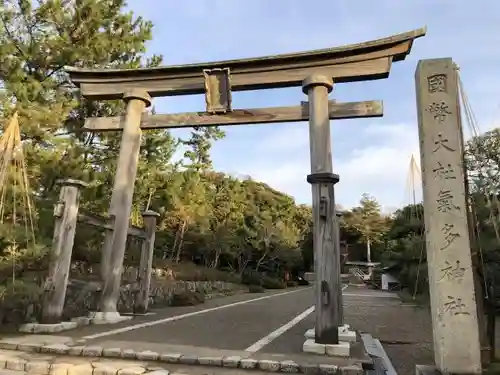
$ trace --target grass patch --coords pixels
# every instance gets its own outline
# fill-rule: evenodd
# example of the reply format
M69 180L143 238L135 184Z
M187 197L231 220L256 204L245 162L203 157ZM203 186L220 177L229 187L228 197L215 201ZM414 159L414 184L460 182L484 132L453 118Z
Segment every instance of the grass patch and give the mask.
M157 260L152 264L156 268L171 269L175 275L175 280L180 281L224 281L238 284L241 283L241 278L235 273L199 266L193 263L184 262L182 263L173 263L169 261L161 260Z

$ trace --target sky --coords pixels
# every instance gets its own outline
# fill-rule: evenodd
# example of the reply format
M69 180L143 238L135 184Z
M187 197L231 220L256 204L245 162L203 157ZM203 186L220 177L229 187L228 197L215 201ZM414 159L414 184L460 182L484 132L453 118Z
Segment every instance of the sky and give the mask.
M162 54L166 65L254 57L332 47L372 40L427 26L427 35L415 41L410 55L403 61L393 64L389 78L375 81L339 84L335 86L329 98L341 101L384 100L384 117L375 119L356 119L331 121L331 131L334 172L339 174L341 180L336 186L336 202L346 208L356 206L363 193L368 193L379 201L386 213L411 202L411 188L408 183L410 159L413 153L419 163L414 76L417 63L419 59L450 57L460 66L461 78L481 130L485 131L500 125L500 1L420 0L306 0L129 0L129 9L154 23L153 40L148 45L148 54ZM308 123L292 123L225 127L226 137L213 145L212 156L214 169L241 177L250 176L294 197L298 203L311 204L311 190L305 176L310 172ZM306 98L299 86L295 88L239 92L233 93L233 109L296 105ZM155 99L154 106L158 113L170 113L205 110L204 97L200 95ZM187 130L173 130L174 135L184 136ZM417 197L421 196L421 186L416 182Z

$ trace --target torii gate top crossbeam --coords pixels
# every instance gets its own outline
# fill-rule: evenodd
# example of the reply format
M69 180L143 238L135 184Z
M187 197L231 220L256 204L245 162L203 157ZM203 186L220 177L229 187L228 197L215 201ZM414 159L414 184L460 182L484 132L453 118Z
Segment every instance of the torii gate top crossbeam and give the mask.
M419 29L377 40L331 48L291 54L285 54L255 58L150 68L128 69L86 69L71 67L66 68L73 83L80 87L82 95L90 99L108 100L121 98L125 90L136 87L145 90L153 97L199 94L205 93L205 83L204 70L229 68L231 76L231 90L236 91L300 86L304 78L314 72L332 77L335 82L348 82L386 78L388 77L392 62L404 60L410 52L414 40L425 35L426 28Z

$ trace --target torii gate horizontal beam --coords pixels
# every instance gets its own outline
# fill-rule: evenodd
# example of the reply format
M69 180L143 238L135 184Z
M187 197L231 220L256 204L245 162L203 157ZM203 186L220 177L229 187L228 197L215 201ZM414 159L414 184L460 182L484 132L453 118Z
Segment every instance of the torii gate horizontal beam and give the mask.
M255 58L151 68L129 69L84 69L72 67L66 68L72 82L80 88L82 95L90 99L108 100L121 98L126 89L141 88L153 97L198 94L205 94L205 70L229 68L231 78L231 90L236 91L301 86L304 79L312 73L322 74L330 77L337 83L387 78L392 62L402 61L409 54L414 40L425 35L427 29L424 28L367 42L338 47L291 54L285 54Z
M211 114L204 112L192 112L173 114L157 114L153 115L143 114L140 128L145 130L169 128L200 127L253 124L307 121L309 117L309 107L308 102L303 102L298 106L278 107L236 110L223 114ZM383 117L383 101L371 101L340 103L329 101L329 113L330 119L345 119L373 117ZM84 130L97 132L122 130L125 119L124 115L113 117L92 117L85 120Z

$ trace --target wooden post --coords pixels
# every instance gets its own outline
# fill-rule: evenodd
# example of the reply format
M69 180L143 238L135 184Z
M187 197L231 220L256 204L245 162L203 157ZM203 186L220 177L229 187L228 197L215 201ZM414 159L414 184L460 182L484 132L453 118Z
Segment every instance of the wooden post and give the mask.
M116 313L121 281L123 262L130 219L131 208L140 149L141 137L140 123L143 110L151 104L151 99L148 93L140 89L133 89L123 94L123 100L127 102L125 121L118 160L109 213L113 221L113 232L106 234L113 239L104 243L111 244L110 248L103 248L103 252L109 252L102 258L109 259L108 270L104 283L99 308L100 312L107 313Z
M49 267L49 275L45 282L43 304L41 318L41 324L55 324L61 321L65 300L67 286L71 263L72 252L76 227L77 223L80 189L82 187L86 187L87 183L77 180L68 179L60 182L62 186L61 189L58 203L54 206L55 225Z
M141 256L139 270L139 295L135 302L134 312L140 314L145 314L148 309L150 284L151 283L152 267L154 249L156 225L156 220L160 215L156 212L148 210L142 213L144 224L144 229L148 238L142 241Z
M463 158L463 144L458 93L457 73L451 57L442 59L424 60L419 62L416 73L417 106L421 157L426 246L431 304L435 363L442 373L453 374L482 374L479 331L470 245Z
M336 302L336 306L338 310L338 314L339 320L338 322L339 326L343 326L344 322L343 317L343 304L342 287L341 283L342 265L342 260L340 236L340 224L342 213L335 211L335 222L336 236L338 256L339 262L338 270L339 290L340 288L338 299Z
M315 342L322 344L338 344L338 329L341 324L341 311L338 307L342 300L340 281L340 258L337 237L334 186L339 180L339 176L333 173L331 149L330 128L330 123L328 111L328 95L333 87L332 79L321 75L314 74L303 81L303 91L308 95L309 103L309 110L311 174L307 176L307 180L312 186L313 210L313 240L315 273L316 277L315 294L316 317L315 334Z
M100 275L101 281L103 286L108 275L109 269L109 265L112 246L113 236L113 231L109 229L105 229L105 236L101 254Z

